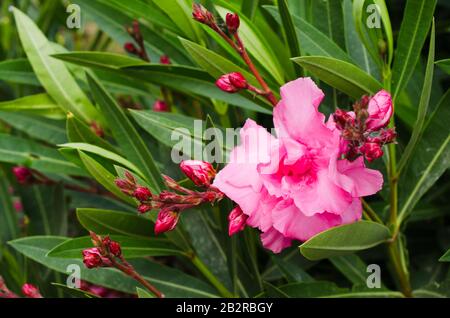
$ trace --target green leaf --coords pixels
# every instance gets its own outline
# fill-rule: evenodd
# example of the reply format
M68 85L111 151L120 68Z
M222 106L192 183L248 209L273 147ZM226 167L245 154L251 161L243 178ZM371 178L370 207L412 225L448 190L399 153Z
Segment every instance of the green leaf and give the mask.
M69 287L65 284L55 283L51 283L51 285L62 290L64 293L70 296L77 298L100 298L100 297L96 295L86 291L80 289Z
M32 95L24 97L9 101L0 102L0 110L2 111L15 112L41 116L54 119L61 119L65 118L65 116L61 109L53 100L50 96L44 93L45 94L40 94Z
M92 177L110 192L114 194L115 196L128 203L135 206L136 202L132 198L121 192L121 190L116 186L115 181L116 177L112 174L99 163L98 162L81 151L78 152L83 164Z
M440 68L448 74L450 74L450 59L443 59L445 60L440 60L435 62Z
M400 204L399 221L403 220L409 215L421 198L450 166L450 135L448 131L448 118L450 118L450 109L448 106L450 103L450 90L445 93L431 117L426 124L426 126L422 136L410 158L414 158L404 170L400 178Z
M153 230L154 224L149 219L132 213L108 210L85 208L78 208L76 212L78 220L85 229L89 231L92 231L98 234L124 235L139 238L149 238L154 236Z
M140 298L155 298L155 296L147 291L138 287L137 286L136 291L139 299Z
M55 58L72 63L83 66L103 68L109 68L118 70L119 68L130 66L146 65L149 63L142 60L132 57L115 53L105 52L95 52L73 51L73 52L53 54L52 57Z
M433 20L431 30L429 50L423 86L419 101L417 117L414 126L411 137L404 151L400 161L398 165L397 171L401 171L407 163L411 156L413 151L417 144L423 131L423 126L424 126L430 100L433 79L434 67L435 45L435 28Z
M450 250L449 250L438 260L441 262L450 262Z
M59 144L67 141L64 127L65 125L64 121L45 118L45 117L28 114L22 114L18 112L10 112L0 111L0 119L16 129L20 131L24 132L32 138L38 139L48 143Z
M88 79L94 98L97 102L109 126L113 127L112 132L114 137L117 141L122 151L126 154L129 159L139 167L146 178L151 189L156 192L164 188L164 184L162 180L161 173L145 143L131 122L126 115L124 111L96 79L89 75Z
M344 25L345 39L346 49L349 55L356 63L359 66L367 73L371 75L377 79L380 77L380 73L372 57L369 53L360 39L356 30L355 29L355 23L354 18L352 12L352 0L343 0L343 11Z
M111 240L118 242L121 246L121 250L123 255L126 259L147 257L150 256L160 256L185 255L180 250L166 239L162 238L157 238L147 239L125 236L111 235ZM92 247L92 240L90 236L82 237L76 238L65 241L48 252L46 256L50 257L78 259L82 258L82 250Z
M420 0L408 0L405 9L397 41L397 46L395 59L392 72L392 90L393 100L395 101L403 87L407 84L414 70L414 68L418 60L432 21L434 11L437 0L424 1Z
M91 128L73 116L68 116L66 122L66 133L71 145L78 143L86 144L86 146L84 149L91 149L91 147L87 146L88 144L90 145L97 146L102 149L101 153L109 155L108 156L107 158L111 158L110 155L118 156L109 152L115 153L117 150L108 142L94 133ZM120 157L122 162L122 159L128 163L126 164L131 164L125 159ZM104 152L103 149L107 150L108 152ZM69 147L68 145L64 147ZM81 147L77 149L82 149ZM61 144L62 142L58 142Z
M24 49L36 75L47 92L58 104L63 110L71 112L76 116L87 122L100 119L97 111L83 92L67 69L63 62L57 60L50 57L55 51L45 36L30 18L19 10L13 7L13 11L19 35Z
M390 232L388 228L381 224L367 221L360 221L358 222L344 225L332 228L316 235L301 245L300 248L301 253L308 259L313 260L317 260L354 252L370 248L387 241L390 237Z
M115 269L108 268L86 269L81 260L46 257L47 253L58 245L67 240L67 238L61 237L51 237L35 236L15 240L9 242L10 246L27 257L45 266L58 272L66 274L68 266L72 264L80 266L81 272L81 279L91 283L109 288L127 293L134 294L137 287L142 287L138 282ZM180 297L184 298L197 297L219 297L211 286L196 278L182 272L148 260L138 259L130 261L137 272L163 292L168 297Z
M272 255L271 259L276 265L280 270L288 282L310 282L314 280L310 275L297 264L293 262L274 255Z
M367 266L358 256L354 254L347 255L334 257L329 259L332 263L352 284L357 285L365 285L367 278Z
M344 36L342 10L341 0L325 0L321 1L312 1L310 10L313 17L312 22L314 26L329 37L333 42L337 44L342 48L344 47Z
M296 33L298 36L303 56L306 53L310 55L332 57L344 61L351 62L351 59L343 49L342 49L327 36L304 19L294 15L292 15L293 21L296 28ZM281 17L275 7L269 6L264 7L273 15L275 19L281 23Z
M0 162L5 162L19 165L23 165L40 171L46 173L64 174L78 176L86 176L86 173L82 169L67 161L54 149L33 141L17 137L4 134L0 134Z
M93 154L112 161L117 163L131 170L132 171L142 175L142 172L132 163L126 159L119 155L106 149L100 147L92 144L76 142L75 143L68 143L57 145L62 148L79 150L88 153Z
M315 56L310 56L306 57L299 57L293 58L293 61L299 64L321 80L354 98L358 99L363 95L367 94L371 95L374 94L382 88L382 86L379 82L356 66L347 62L334 59L334 58Z
M301 56L300 43L299 45L298 37L296 31L290 11L288 6L286 0L278 0L278 8L283 26L284 33L289 49L290 53L290 57ZM300 76L301 74L301 70L297 69L297 75Z
M27 59L11 59L0 62L0 80L8 82L15 83L37 86L40 86L40 82L35 76L32 68Z
M2 169L0 169L0 241L3 243L11 239L18 237L19 233L19 221L17 215L17 211L15 210L9 190L10 186L4 173ZM1 254L0 259L1 261Z
M240 16L240 21L239 34L248 51L269 73L280 85L284 84L284 73L275 54L270 45L252 22L248 20L248 18L244 16ZM215 6L216 9L225 22L225 16L230 10L220 6Z

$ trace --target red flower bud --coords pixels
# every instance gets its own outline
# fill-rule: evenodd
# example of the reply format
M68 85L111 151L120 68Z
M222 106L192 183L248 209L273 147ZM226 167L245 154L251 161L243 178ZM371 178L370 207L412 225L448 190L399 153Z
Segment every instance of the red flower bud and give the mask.
M134 44L130 42L126 42L124 45L124 50L129 53L132 54L138 54L138 50L137 48Z
M395 128L391 128L389 129L388 129L381 131L380 137L383 144L393 143L397 135L395 131Z
M363 154L368 161L371 162L383 156L383 151L379 143L375 142L366 142L360 149Z
M227 13L226 16L226 24L228 29L230 33L235 33L238 29L240 25L240 19L237 13Z
M228 217L229 225L229 236L231 236L238 232L242 231L245 227L248 216L243 213L242 209L238 206L237 205L230 213Z
M210 163L198 160L185 160L180 163L180 167L184 174L190 179L198 186L210 186L211 180L215 177L216 173L215 169L213 167Z
M12 171L16 178L18 183L22 184L26 184L32 181L33 180L33 176L31 170L28 168L21 166L17 166L12 168Z
M194 19L199 22L210 26L214 24L215 22L214 15L213 17L212 13L207 10L201 5L197 3L193 3L193 10L192 14Z
M153 105L153 110L159 112L166 112L168 111L168 107L166 103L164 101L160 100L156 100L154 104Z
M115 182L116 186L125 194L130 196L133 195L135 185L130 182L129 180L121 179L116 179Z
M109 244L109 250L114 256L119 257L121 254L121 247L119 243L115 241L111 241Z
M43 298L39 291L39 289L35 286L31 284L27 283L22 286L22 292L26 297L31 298Z
M83 261L83 262L87 268L91 269L92 268L100 267L109 266L111 265L110 261L105 257L101 255L99 248L95 247L91 248L89 248L82 251Z
M239 91L248 87L248 84L245 78L239 73L235 72L233 73L225 74L220 77L216 82L216 86L222 90L229 93L234 93Z
M231 84L237 88L242 89L246 89L248 86L247 80L245 78L241 73L237 72L233 72L228 74L229 80Z
M161 210L159 213L156 221L154 230L156 235L169 231L173 230L175 227L178 221L179 217L179 213L177 212L172 211L168 210Z
M143 214L151 210L152 209L152 205L142 204L138 206L138 212L142 214Z
M144 187L137 187L133 194L133 196L141 202L150 200L152 198L152 194L148 188Z
M343 110L339 109L337 109L333 115L333 118L335 122L338 129L342 130L346 128L347 126L355 124L354 123L354 118L347 112Z
M162 55L160 58L160 62L161 64L165 64L167 65L171 64L171 62L170 58L166 55Z

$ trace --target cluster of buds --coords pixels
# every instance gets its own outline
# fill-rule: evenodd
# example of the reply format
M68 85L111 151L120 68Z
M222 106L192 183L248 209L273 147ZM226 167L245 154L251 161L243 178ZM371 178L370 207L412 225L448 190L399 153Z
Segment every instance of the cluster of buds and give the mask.
M164 296L161 292L152 285L136 272L132 265L127 262L123 256L121 247L119 243L111 240L109 236L102 237L92 232L90 232L91 239L94 247L82 250L83 262L87 268L110 267L116 268L125 274L131 277L139 282L143 285L157 297L162 299Z
M133 55L135 55L142 59L146 61L150 61L150 60L146 51L143 38L138 21L134 20L131 27L127 26L126 29L127 33L133 38L137 45L137 47L134 43L130 42L125 42L124 47L125 51Z
M83 262L87 268L107 267L111 267L113 264L113 259L117 257L121 259L122 255L120 244L116 242L111 240L109 236L102 238L94 233L90 231L91 238L93 243L95 247L89 248L82 251Z
M395 128L386 128L392 115L392 102L389 93L381 91L371 98L364 96L353 105L353 111L349 112L339 109L337 109L333 116L336 126L341 132L342 137L347 143L345 157L351 161L362 155L370 162L384 155L382 148L385 144L394 143L396 136Z
M245 78L241 73L235 72L222 75L216 82L216 86L223 91L230 93L235 93L247 89L255 93L264 97L274 106L278 103L274 95L257 70L250 58L238 33L238 30L240 26L240 19L238 13L227 13L225 17L225 22L226 28L223 30L217 23L214 17L214 15L199 4L193 3L193 17L195 20L208 26L220 36L240 55L263 89L259 89L249 84Z
M152 193L147 187L138 185L136 180L132 174L128 172L125 173L125 179L117 179L116 184L123 193L133 197L139 201L138 212L145 213L154 210L158 210L158 216L155 225L154 233L158 234L173 230L177 224L182 211L207 203L213 204L223 199L224 194L210 184L216 173L211 164L206 162L195 160L186 160L179 165L181 169L197 186L202 187L205 191L196 191L185 188L168 176L163 175L165 183L169 190L165 190L157 195Z
M38 288L30 283L26 283L22 286L21 290L24 296L28 298L43 298ZM7 287L5 282L2 276L0 276L0 298L19 298L19 296L13 292Z

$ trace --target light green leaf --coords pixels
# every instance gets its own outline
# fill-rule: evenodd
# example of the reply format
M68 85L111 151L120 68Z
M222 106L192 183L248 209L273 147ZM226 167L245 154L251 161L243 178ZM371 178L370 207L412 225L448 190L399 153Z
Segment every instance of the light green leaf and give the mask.
M360 221L355 223L335 227L320 233L316 235L301 245L300 248L301 253L308 259L313 260L317 260L354 252L370 248L387 241L390 237L390 232L388 228L378 223L364 221Z
M367 94L371 95L374 94L382 88L382 86L379 82L356 66L347 62L328 57L312 56L308 56L306 57L299 57L293 58L293 61L299 64L321 80L352 97L358 99L363 95Z
M65 114L61 110L61 109L53 100L48 94L42 93L44 94L39 94L27 96L13 100L0 102L0 110L3 111L14 112L18 112L26 114L37 115L53 119L61 119L65 118Z
M137 286L136 291L139 299L140 298L155 298L155 296L147 291L138 287Z
M10 186L4 173L2 169L0 169L0 240L2 243L2 245L7 241L11 239L17 238L19 234L19 222L16 211L13 205L12 198L9 191Z
M445 60L440 60L435 62L436 64L437 65L448 74L450 74L450 59L443 59Z
M55 52L49 41L30 18L19 10L13 7L13 13L15 18L18 31L22 44L33 69L40 82L47 92L58 104L63 110L71 112L76 116L87 122L100 119L98 112L77 84L72 76L67 69L63 62L57 60L51 57Z

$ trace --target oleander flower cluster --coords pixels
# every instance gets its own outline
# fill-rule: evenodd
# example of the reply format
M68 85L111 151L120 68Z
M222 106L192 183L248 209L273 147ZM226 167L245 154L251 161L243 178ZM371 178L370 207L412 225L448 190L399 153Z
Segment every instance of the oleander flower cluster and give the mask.
M349 142L341 126L336 124L335 116L330 116L327 121L324 114L319 111L319 106L324 97L323 93L310 78L300 78L284 85L281 89L281 100L274 109L273 120L276 133L276 137L252 120L248 119L241 131L241 144L232 150L230 162L216 175L213 185L238 204L245 217L239 216L240 220L245 219L247 225L258 229L262 232L261 239L264 246L276 253L291 245L293 240L305 241L318 233L335 226L354 222L360 219L362 214L361 198L374 194L382 188L383 177L380 172L366 167L363 155L346 158L349 150ZM364 136L359 136L364 142L359 146L362 155L366 144L373 139L372 135L386 126L392 113L392 105L389 94L383 91L364 103L363 108L368 114L359 123L367 128ZM350 117L355 118L355 113L348 113Z

